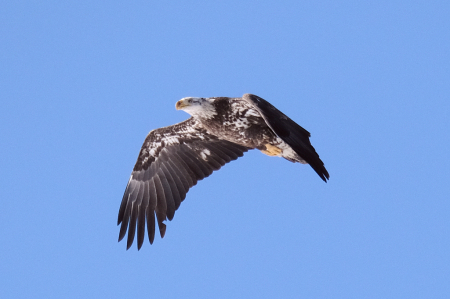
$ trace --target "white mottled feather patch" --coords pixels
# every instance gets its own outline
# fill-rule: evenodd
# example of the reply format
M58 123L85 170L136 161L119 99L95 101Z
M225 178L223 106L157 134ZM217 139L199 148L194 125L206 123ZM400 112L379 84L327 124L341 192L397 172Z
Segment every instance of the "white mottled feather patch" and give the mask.
M207 149L203 149L200 153L201 158L206 161L208 156L212 153Z
M171 136L166 136L164 140L167 145L171 145L179 143L179 136L175 135Z
M256 109L252 108L248 110L245 115L248 117L248 116L261 117L260 113L256 110Z

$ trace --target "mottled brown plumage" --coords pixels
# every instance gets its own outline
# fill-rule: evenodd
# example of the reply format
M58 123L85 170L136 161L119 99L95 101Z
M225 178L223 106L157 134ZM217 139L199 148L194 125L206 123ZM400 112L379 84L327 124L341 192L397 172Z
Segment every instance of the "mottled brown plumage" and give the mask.
M154 130L149 133L144 142L126 188L119 211L118 222L121 226L119 236L119 241L123 239L128 230L127 250L132 244L137 230L138 250L142 246L145 235L146 222L149 241L153 244L155 232L155 214L161 237L165 235L166 226L163 222L167 219L172 220L176 211L184 199L189 189L199 181L227 163L240 157L249 149L258 149L270 156L280 156L292 162L308 163L325 182L330 176L309 140L309 133L265 100L254 95L246 94L241 98L218 97L214 98L185 98L177 102L176 108L193 115L188 120L171 126Z

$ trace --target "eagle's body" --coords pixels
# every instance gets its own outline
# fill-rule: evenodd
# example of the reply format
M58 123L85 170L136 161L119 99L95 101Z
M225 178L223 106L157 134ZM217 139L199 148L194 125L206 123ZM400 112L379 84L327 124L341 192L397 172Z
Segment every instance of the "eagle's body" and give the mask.
M207 132L221 139L226 140L241 145L250 149L258 149L268 154L267 144L274 146L278 144L285 144L282 140L276 136L266 123L259 112L251 105L245 101L239 98L232 98L220 97L207 99L203 105L211 105L213 109L206 109L207 113L194 114L194 118L205 128ZM220 114L215 112L220 110Z
M329 177L328 172L309 141L310 134L266 101L254 95L247 94L240 98L184 98L176 103L176 108L188 112L192 117L181 123L151 131L145 140L127 186L119 212L118 224L122 223L119 236L119 242L124 236L129 228L127 248L133 243L136 227L138 232L138 250L142 245L145 233L145 224L146 218L149 241L153 244L155 229L155 213L161 236L165 235L165 225L163 221L167 219L171 220L190 187L227 163L243 155L247 150L258 149L270 156L280 156L292 162L309 163L325 182Z

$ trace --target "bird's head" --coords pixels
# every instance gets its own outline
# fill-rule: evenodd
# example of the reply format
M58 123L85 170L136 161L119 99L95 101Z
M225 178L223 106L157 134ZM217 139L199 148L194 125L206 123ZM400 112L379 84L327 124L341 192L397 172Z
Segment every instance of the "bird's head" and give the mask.
M185 97L176 103L176 110L182 110L186 112L195 117L210 118L217 114L216 110L213 104L214 99L212 98Z

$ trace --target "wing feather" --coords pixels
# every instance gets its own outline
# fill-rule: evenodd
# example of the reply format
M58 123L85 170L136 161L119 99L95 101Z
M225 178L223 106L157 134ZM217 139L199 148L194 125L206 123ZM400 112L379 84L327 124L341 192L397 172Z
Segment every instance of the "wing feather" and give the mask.
M170 159L165 165L169 168L174 178L178 179L178 183L177 183L182 200L184 200L185 196L189 189L192 185L190 185L188 180L187 180L186 176L188 176L186 172L182 172L185 170L182 168L178 168L171 159Z
M138 248L141 248L142 245L145 237L145 224L146 210L148 206L149 198L149 191L148 182L144 180L143 184L144 192L143 191L142 201L139 207L138 206L139 212L138 217L137 232Z
M167 204L162 184L160 179L158 175L155 175L153 179L154 179L157 198L156 210L155 210L161 237L163 237L165 233L165 226L163 223L164 220L166 220L167 210Z
M156 194L156 190L153 178L151 178L149 182L147 182L149 186L149 204L146 209L147 224L148 236L150 244L152 244L154 240L155 234L155 217L156 199L157 195Z
M127 244L127 248L128 250L131 246L133 242L135 236L136 226L137 217L138 211L138 205L135 203L137 202L133 202L131 206L131 215L129 223L128 232Z
M174 151L170 154L172 154L171 159L172 157L175 163L176 160L176 165L180 171L184 176L183 176L188 182L189 188L196 185L198 180L196 175L194 172L178 153L178 152Z
M118 220L117 224L119 225L122 221L124 218L124 216L127 204L128 204L128 199L133 190L137 185L137 181L133 180L132 179L132 175L129 180L125 191L123 196L121 204L119 209Z
M186 163L189 169L193 171L194 177L193 177L197 182L197 180L201 180L206 177L205 176L202 170L195 159L189 152L185 152L186 150L187 149L182 147L182 151L177 153L180 158Z
M171 126L155 130L149 133L140 151L137 161L127 185L120 207L118 217L118 224L121 224L119 235L119 241L123 239L128 229L127 250L132 244L137 231L137 245L140 250L145 237L145 221L147 224L147 231L150 244L154 242L156 223L158 224L160 234L163 238L166 230L165 219L172 220L177 210L190 188L209 175L215 170L219 169L225 164L242 156L249 148L220 139L210 134L194 119L190 118L184 122Z
M179 188L176 181L166 165L168 163L162 163L161 165L161 169L165 176L169 185L169 188L172 194L173 199L174 203L174 214L175 212L176 208L177 210L181 202L181 198ZM168 219L172 221L173 215L172 218Z
M175 212L175 201L173 197L173 192L171 187L168 181L166 176L164 175L162 169L159 176L164 193L164 197L166 204L166 215L168 220L172 220L174 216Z
M231 161L230 157L224 152L223 152L221 148L216 147L213 143L212 143L204 145L208 148L208 149L214 152L216 156L216 159L222 166Z
M230 161L233 160L237 159L238 157L242 156L242 154L240 155L228 147L227 144L222 145L221 147L217 149L217 147L220 145L214 144L209 144L213 147L216 147L217 151L222 153L225 155L226 159Z
M329 179L329 174L314 148L309 141L310 133L292 120L268 102L258 96L250 94L246 94L241 98L245 101L250 104L258 110L264 119L266 123L272 130L279 137L285 142L303 159L304 159L325 182Z
M130 203L126 205L126 207L124 211L123 219L121 221L121 226L119 234L119 241L121 241L124 237L126 234L129 221L129 218L132 205L132 202L130 202Z

